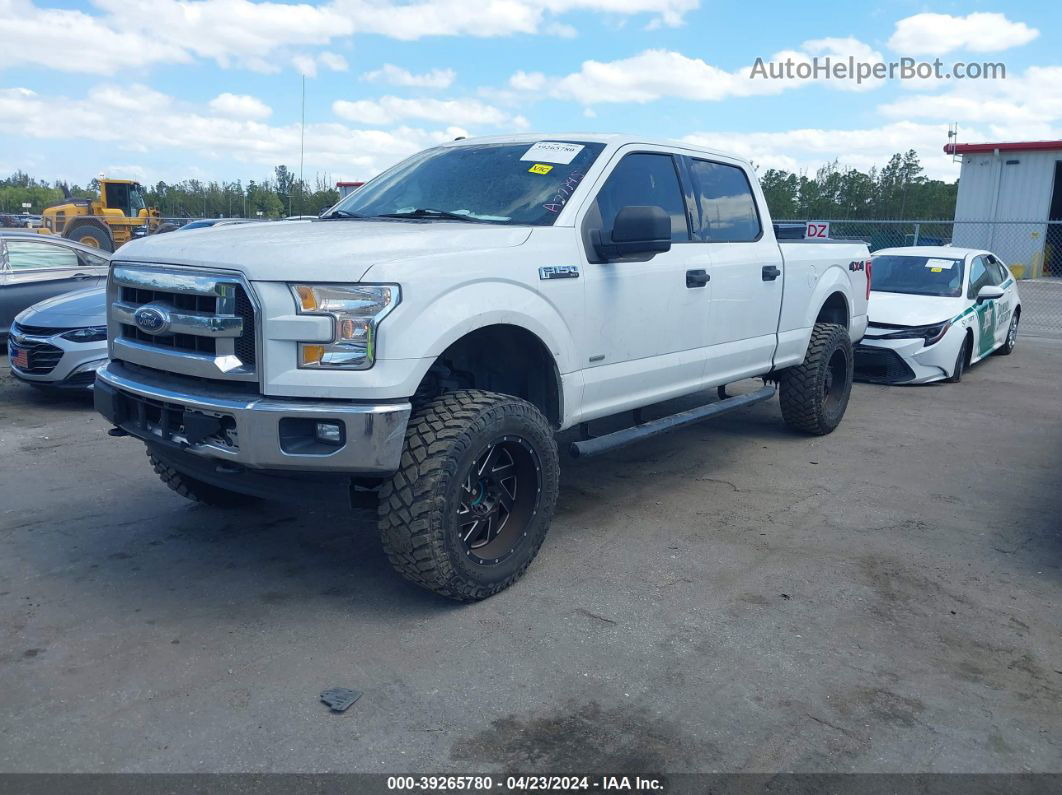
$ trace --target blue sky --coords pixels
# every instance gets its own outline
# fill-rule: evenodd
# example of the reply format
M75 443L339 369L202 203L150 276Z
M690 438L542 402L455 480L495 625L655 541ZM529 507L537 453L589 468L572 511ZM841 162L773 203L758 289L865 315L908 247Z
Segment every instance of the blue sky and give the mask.
M931 176L954 179L958 168L942 151L949 123L959 122L961 141L1062 138L1062 66L1058 58L1062 10L1057 3L895 2L881 5L700 0L340 0L303 4L241 0L158 0L132 8L123 1L0 0L0 173L23 169L39 177L84 183L99 172L148 180L266 178L278 162L299 169L301 84L306 77L305 174L361 180L420 148L454 137L514 131L617 131L693 141L750 157L760 166L813 171L828 160L863 169L884 162L892 152L915 148ZM797 62L825 57L883 63L901 59L1005 63L1007 79L874 81L757 80L747 74L756 59Z

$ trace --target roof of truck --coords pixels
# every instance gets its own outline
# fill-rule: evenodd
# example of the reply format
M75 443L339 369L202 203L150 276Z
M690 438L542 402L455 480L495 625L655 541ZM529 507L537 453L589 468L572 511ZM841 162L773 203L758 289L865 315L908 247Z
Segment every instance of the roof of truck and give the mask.
M683 141L628 134L607 133L566 132L568 133L525 133L463 138L441 144L443 146L458 146L474 144L513 143L533 143L541 141L600 143L616 147L631 144L657 146L673 149L678 149L726 157L748 163L746 159L735 154L721 150L709 148Z

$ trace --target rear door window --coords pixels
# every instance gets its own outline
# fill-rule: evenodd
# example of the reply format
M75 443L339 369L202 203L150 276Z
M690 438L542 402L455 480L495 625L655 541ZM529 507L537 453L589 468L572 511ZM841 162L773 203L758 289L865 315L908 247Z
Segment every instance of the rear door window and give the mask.
M755 200L749 180L743 169L735 166L711 161L690 158L689 164L695 203L698 217L693 218L698 239L713 242L745 242L757 240L760 236L762 229Z
M76 252L72 249L44 242L12 240L6 242L9 264L12 271L25 271L72 268L77 268L80 263Z

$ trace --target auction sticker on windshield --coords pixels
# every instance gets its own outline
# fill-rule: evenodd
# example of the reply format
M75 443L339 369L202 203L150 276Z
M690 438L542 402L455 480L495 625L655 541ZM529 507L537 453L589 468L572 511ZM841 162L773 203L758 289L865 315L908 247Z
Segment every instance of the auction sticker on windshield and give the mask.
M938 273L945 269L950 271L954 265L954 261L949 259L928 258L924 266L929 269L934 273Z
M569 165L577 154L584 149L584 145L558 142L544 142L536 142L524 154L521 158L522 161L531 161L564 165Z

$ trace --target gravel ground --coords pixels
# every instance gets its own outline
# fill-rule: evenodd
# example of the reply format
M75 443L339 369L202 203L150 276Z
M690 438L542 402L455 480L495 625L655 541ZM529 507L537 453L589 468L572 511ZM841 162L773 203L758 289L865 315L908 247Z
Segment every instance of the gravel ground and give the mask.
M165 489L151 473L139 442L108 437L106 424L83 399L48 399L11 379L0 359L0 438L3 492L0 518L0 771L605 771L1062 771L1062 576L1059 379L1062 341L1027 336L1011 358L995 357L973 368L961 384L909 388L857 385L844 424L830 437L815 440L786 432L774 401L597 460L565 463L558 515L540 556L521 583L487 602L460 606L419 591L392 574L374 538L372 517L279 505L227 512L191 504ZM317 695L333 685L363 690L362 699L343 715L330 714Z

